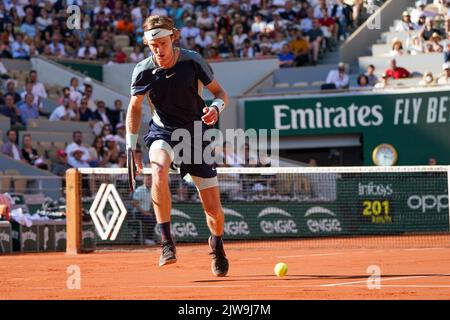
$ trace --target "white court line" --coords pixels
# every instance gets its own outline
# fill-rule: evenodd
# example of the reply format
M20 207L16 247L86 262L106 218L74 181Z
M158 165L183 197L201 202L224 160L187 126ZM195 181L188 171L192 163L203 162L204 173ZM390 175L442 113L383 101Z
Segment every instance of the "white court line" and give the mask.
M344 253L339 253L339 252L337 253L330 253L316 254L312 254L308 256L327 256L340 255Z
M142 286L124 287L120 287L121 289L140 288L238 288L251 287L251 285L161 285L157 286L153 285L155 286Z
M407 279L424 278L429 278L433 277L446 276L450 275L450 274L440 274L438 275L434 275L414 276L406 276L390 278L384 278L380 277L379 282L384 281L403 280ZM367 283L367 279L362 281L358 281L341 283L337 283L320 285L320 286L325 287L343 286L348 285L363 283Z
M450 288L450 285L383 285L385 284L381 285L381 288ZM350 285L348 286L355 287L366 287L368 286L362 285Z
M289 258L306 257L325 256L329 256L345 254L340 252L335 252L333 253L328 253L316 254L298 255L279 256L276 257L279 258Z
M421 251L436 250L442 250L446 248L412 248L410 249L403 249L406 251Z

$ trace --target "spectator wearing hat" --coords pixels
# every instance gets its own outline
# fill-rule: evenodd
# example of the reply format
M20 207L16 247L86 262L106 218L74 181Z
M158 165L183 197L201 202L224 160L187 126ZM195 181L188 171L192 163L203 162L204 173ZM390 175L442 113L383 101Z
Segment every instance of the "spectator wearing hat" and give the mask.
M369 65L369 66L366 73L364 74L368 79L368 83L370 86L374 86L378 81L378 77L375 74L375 66L373 65Z
M116 125L116 132L115 139L118 144L121 151L126 151L126 139L125 141L126 133L125 124L122 122L121 122Z
M439 85L446 85L450 84L450 63L448 62L447 62L442 65L443 75L438 78L437 83Z
M105 161L110 164L117 163L120 151L120 149L118 145L117 144L115 137L112 135L107 135L105 138L106 150Z
M72 152L71 155L73 159L70 163L70 165L74 168L87 168L91 167L88 162L88 161L83 159L83 158L86 154L84 149L77 147L79 148L75 148Z
M395 28L395 31L400 32L405 32L409 31L416 30L417 27L416 26L411 20L411 16L408 11L404 11L402 15L402 21L397 24Z
M379 82L375 84L374 89L383 89L389 87L389 76L385 73L383 73Z
M405 54L405 52L403 49L403 45L401 40L397 38L394 38L392 42L392 46L390 51L388 55L392 57L401 56Z
M427 46L428 50L428 52L432 52L441 53L445 50L444 49L440 42L441 42L442 39L441 36L437 33L436 32L432 34L432 35L429 42L428 43L429 45Z
M422 80L419 83L420 86L427 87L435 85L435 80L433 76L432 72L426 72L423 76Z
M73 168L68 163L67 153L63 150L62 149L57 151L57 160L52 165L51 172L56 175L60 176L64 176L65 174L68 169Z
M389 63L390 63L390 67L387 69L386 69L385 73L387 77L395 79L407 78L411 75L409 71L402 67L398 67L395 59L391 59Z
M77 149L81 149L84 151L83 154L83 160L88 161L89 159L89 154L88 149L83 146L83 136L81 131L74 131L72 136L73 142L68 145L65 150L68 156L68 163L73 166L73 164L74 158L72 154L73 150Z
M424 17L425 15L425 11L424 11L426 4L426 0L417 0L415 3L415 7L411 12L410 18L411 18L412 23L413 23L417 25L419 22L420 17Z
M410 54L413 55L421 54L425 53L425 47L422 38L418 36L413 36L415 37L412 37L408 46Z
M336 89L339 89L348 88L349 84L349 77L347 73L346 72L346 67L344 63L340 62L337 70L330 70L330 71L327 77L326 82L328 84L334 84Z

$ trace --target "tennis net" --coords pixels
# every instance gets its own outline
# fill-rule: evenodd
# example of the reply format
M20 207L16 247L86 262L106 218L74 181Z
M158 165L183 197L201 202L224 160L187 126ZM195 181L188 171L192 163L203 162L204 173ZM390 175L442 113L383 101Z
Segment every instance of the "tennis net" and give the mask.
M225 239L229 241L242 241L242 245L279 245L279 240L291 246L322 247L448 247L450 243L449 176L450 166L407 166L403 167L363 167L217 168L225 219ZM126 169L90 169L79 169L80 213L84 211L84 221L93 220L97 227L97 247L116 245L145 245L159 242L159 232L156 226L150 196L151 170L147 167L137 181L137 188L134 194L129 193ZM196 189L192 181L180 179L179 174L170 174L170 188L172 195L172 233L177 242L205 242L210 234Z

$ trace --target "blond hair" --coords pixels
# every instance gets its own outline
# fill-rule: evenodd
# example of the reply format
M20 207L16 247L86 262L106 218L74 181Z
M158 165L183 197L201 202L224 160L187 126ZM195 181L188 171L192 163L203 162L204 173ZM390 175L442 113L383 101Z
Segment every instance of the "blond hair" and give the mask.
M143 27L144 31L149 31L155 29L160 28L168 30L172 30L174 39L176 41L180 38L180 34L179 30L175 28L173 19L171 18L166 16L152 15L148 17L147 17L143 24ZM147 42L145 38L144 37L143 42L147 46Z

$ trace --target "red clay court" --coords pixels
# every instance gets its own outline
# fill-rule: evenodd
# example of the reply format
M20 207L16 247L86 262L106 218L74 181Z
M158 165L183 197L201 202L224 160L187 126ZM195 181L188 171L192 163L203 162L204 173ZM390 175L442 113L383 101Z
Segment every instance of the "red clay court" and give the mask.
M228 242L226 247L230 263L229 276L222 278L214 277L211 272L207 245L178 245L178 263L161 268L157 267L159 248L99 250L94 253L68 256L63 253L45 253L2 256L0 260L1 288L0 299L196 299L259 299L280 300L299 299L450 299L450 259L449 236L433 236L433 244L443 244L424 249L420 244L428 242L427 236L415 236L338 239L241 242ZM78 290L68 290L66 284L68 277L67 268L72 265L80 266L82 287ZM370 275L366 269L372 265L380 266L380 289L368 289L367 282ZM274 264L281 261L288 263L288 276L279 280L273 273ZM354 247L357 242L361 248Z

